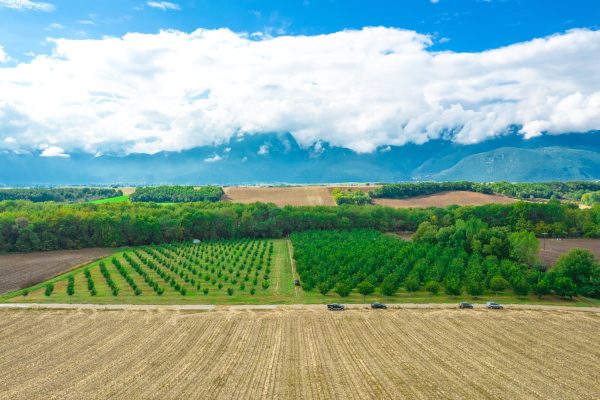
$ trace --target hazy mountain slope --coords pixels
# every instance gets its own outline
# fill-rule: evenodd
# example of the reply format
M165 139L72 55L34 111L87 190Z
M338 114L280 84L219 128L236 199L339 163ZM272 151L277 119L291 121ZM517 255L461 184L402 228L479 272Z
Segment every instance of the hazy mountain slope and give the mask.
M350 150L321 143L305 148L299 146L292 136L271 134L245 136L220 145L200 147L180 152L162 152L154 154L107 155L97 156L85 153L74 153L67 157L41 157L39 152L30 154L18 154L6 151L0 153L0 186L64 184L151 184L160 183L193 184L315 183L372 181L449 180L464 179L485 181L504 179L512 181L567 179L600 179L600 142L598 133L543 136L525 141L519 135L509 135L472 145L462 145L444 140L434 140L422 145L409 144L400 147L392 146L381 148L371 154L357 154Z
M572 149L563 147L546 147L537 149L502 148L469 156L460 161L452 167L433 175L434 180L450 181L454 180L491 181L505 180L512 181L539 181L558 180L591 179L598 178L600 169L600 153L587 150Z

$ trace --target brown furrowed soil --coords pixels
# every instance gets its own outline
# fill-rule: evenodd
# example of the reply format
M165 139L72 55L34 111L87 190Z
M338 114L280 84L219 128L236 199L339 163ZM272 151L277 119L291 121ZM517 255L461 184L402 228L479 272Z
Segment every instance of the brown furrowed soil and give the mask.
M297 187L228 187L224 188L225 196L224 200L242 203L249 203L258 202L273 203L281 207L288 205L295 206L336 205L331 195L330 188L323 186L299 186Z
M565 253L574 248L581 248L590 250L594 255L597 260L600 260L600 239L561 239L559 240L551 238L539 238L540 242L540 258L543 263L549 265L553 265L560 255Z
M25 287L28 287L51 278L55 276L92 261L111 254L114 250L101 248L90 248L88 249L51 251L47 252L20 253L0 255L0 294L5 293Z
M58 398L63 399L175 399L186 398L239 399L593 399L600 395L600 348L596 339L600 328L600 314L574 311L478 310L389 310L385 311L355 310L336 313L319 310L291 310L182 312L172 311L102 311L80 310L67 311L1 310L0 318L0 399Z
M452 205L460 205L458 206L473 205L500 204L510 204L519 200L502 196L485 194L481 193L465 191L448 191L426 196L420 196L404 199L374 199L374 203L376 204L398 208L417 208L440 207L446 207Z

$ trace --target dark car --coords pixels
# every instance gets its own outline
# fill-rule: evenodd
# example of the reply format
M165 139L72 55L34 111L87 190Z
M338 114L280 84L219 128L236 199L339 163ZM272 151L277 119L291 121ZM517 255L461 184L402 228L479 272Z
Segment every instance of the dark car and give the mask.
M376 303L372 303L371 306L372 309L387 309L387 306L385 304L378 302L374 302Z
M503 309L503 307L502 305L495 302L487 302L486 305L487 308L490 309Z
M301 284L299 279L295 279L294 282L295 286L300 286Z
M460 302L459 304L459 308L462 309L473 309L473 305L471 303L465 302Z
M341 304L334 303L332 304L328 304L327 306L328 310L335 311L341 311L345 310L345 306Z

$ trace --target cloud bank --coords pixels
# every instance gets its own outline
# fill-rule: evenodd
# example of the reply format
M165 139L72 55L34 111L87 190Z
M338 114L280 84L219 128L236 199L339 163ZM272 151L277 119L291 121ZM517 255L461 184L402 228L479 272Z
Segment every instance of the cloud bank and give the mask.
M525 137L600 129L600 31L578 30L478 53L430 52L431 38L416 32L389 28L367 28L315 36L256 37L227 30L198 30L190 34L167 30L156 34L128 34L123 37L94 40L51 39L55 52L15 65L0 66L0 148L18 151L57 148L62 155L78 149L89 152L152 153L163 150L178 150L227 141L240 135L269 132L289 132L305 147L322 140L360 152L371 152L382 146L424 142L441 137L463 143L473 143L506 133L511 126L519 126Z

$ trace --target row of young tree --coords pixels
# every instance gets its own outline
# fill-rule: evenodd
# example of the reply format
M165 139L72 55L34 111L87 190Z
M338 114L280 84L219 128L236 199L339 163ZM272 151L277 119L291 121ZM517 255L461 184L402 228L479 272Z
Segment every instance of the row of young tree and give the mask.
M0 201L7 200L27 200L33 202L47 202L51 201L56 202L67 203L84 202L102 199L115 197L124 195L121 190L108 188L33 188L29 189L0 189Z
M429 195L441 192L461 190L489 194L493 193L521 199L559 199L580 200L585 193L600 190L600 182L592 181L548 182L520 183L501 182L481 183L465 181L458 182L429 182L385 184L371 191L370 195L374 198L405 198L424 195Z
M475 297L488 293L499 292L510 288L515 294L524 296L532 292L541 297L552 292L567 297L578 295L600 298L600 267L589 252L584 250L574 250L561 258L550 272L536 263L538 246L537 239L529 232L510 232L504 228L490 228L483 222L474 219L466 222L459 220L455 225L434 231L428 226L422 229L412 242L402 241L395 237L371 230L343 231L310 231L291 234L297 266L305 290L317 290L323 294L333 291L343 297L348 296L354 289L365 296L376 291L387 296L393 295L402 287L409 292L425 290L435 294L441 291L453 296L465 293Z
M538 236L583 237L600 238L600 204L584 210L572 205L551 201L546 204L525 202L503 205L470 206L429 209L397 209L379 206L366 207L350 205L332 207L322 206L280 208L272 204L256 203L248 205L224 202L162 205L151 203L80 204L36 203L20 201L0 201L0 252L70 249L89 247L109 247L185 241L193 239L274 238L308 230L335 230L367 228L384 232L415 231L422 222L428 222L438 228L451 226L458 220L479 219L491 227L505 227L510 231L532 231Z
M144 187L136 189L134 193L129 196L131 201L136 202L176 203L191 202L215 202L220 200L224 194L223 189L217 186L206 186L196 188L192 186L157 186L155 187Z

